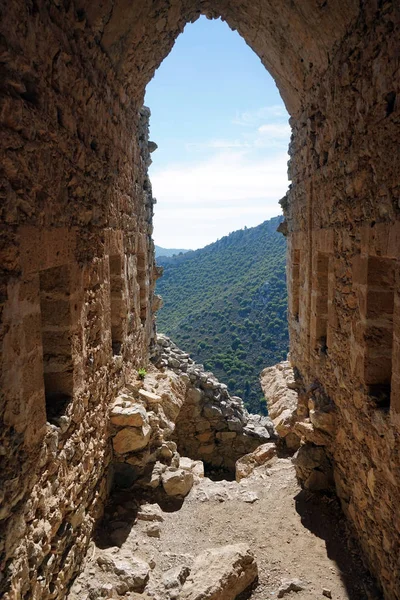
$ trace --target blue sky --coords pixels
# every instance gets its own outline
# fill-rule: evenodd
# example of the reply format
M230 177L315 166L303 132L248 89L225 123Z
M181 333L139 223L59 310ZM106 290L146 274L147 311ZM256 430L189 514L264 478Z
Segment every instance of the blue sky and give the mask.
M199 248L237 229L256 225L281 212L278 201L287 191L287 149L290 136L287 113L274 82L257 57L240 36L220 20L210 21L203 17L187 26L147 87L145 104L151 108L150 138L158 144L158 150L152 155L153 163L149 170L156 200L154 224L155 244L169 248Z

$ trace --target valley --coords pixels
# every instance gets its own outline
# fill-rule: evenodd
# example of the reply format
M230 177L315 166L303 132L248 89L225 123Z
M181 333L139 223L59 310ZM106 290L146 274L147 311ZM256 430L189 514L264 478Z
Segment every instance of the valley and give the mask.
M164 307L158 312L157 323L158 331L167 335L225 383L232 394L242 397L247 408L252 412L266 413L266 406L259 382L259 375L262 369L286 358L288 347L286 273L286 239L276 231L283 217L275 217L255 227L239 230L201 249L173 257L159 257L156 262L164 268L164 274L157 284L157 292L163 297Z

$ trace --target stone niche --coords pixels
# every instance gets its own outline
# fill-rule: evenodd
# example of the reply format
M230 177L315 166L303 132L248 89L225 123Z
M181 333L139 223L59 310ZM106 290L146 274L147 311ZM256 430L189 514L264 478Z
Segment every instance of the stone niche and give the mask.
M400 8L397 2L293 0L289 3L241 0L184 0L144 3L71 1L11 0L1 12L2 83L0 93L2 222L0 244L2 259L0 276L2 365L1 386L1 521L0 562L5 573L0 582L0 593L6 600L63 598L88 544L95 520L102 510L110 445L107 435L107 409L133 370L146 364L150 348L154 346L153 297L155 278L152 232L153 199L146 169L149 164L148 111L141 109L146 85L184 27L202 13L211 18L221 16L245 38L275 79L291 116L290 190L283 203L287 221L291 356L306 389L317 380L337 411L337 432L328 449L332 460L337 492L366 552L372 570L379 577L387 599L399 599L400 580L398 550L400 541L399 484L399 258L399 38Z

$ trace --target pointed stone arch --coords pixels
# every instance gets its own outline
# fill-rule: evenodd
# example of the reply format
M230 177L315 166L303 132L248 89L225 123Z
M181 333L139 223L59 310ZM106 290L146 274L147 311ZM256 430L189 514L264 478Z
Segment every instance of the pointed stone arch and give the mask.
M0 595L10 600L10 585L23 597L60 597L79 566L74 544L85 546L107 491L106 472L110 454L107 417L110 398L146 363L154 334L152 311L156 271L151 237L153 202L146 167L149 163L147 120L140 111L146 85L184 27L199 16L220 17L240 33L274 78L290 114L293 134L289 149L291 189L282 203L288 226L288 273L292 273L291 359L301 375L305 394L315 418L314 389L323 390L338 418L326 451L333 463L337 492L389 600L398 600L400 524L398 511L400 438L400 309L399 288L400 227L399 190L399 43L400 7L397 1L353 0L153 0L102 0L14 0L2 3L0 29L1 67L0 109L2 174L0 299L2 312L1 449L6 452L1 520L4 531L0 561L11 569L0 583ZM41 316L41 272L54 273L61 268L69 273L68 331L61 336L51 329L55 356L61 356L61 344L67 347L70 399L56 425L46 421L43 331L54 327ZM127 313L118 341L122 354L111 353L110 256L122 256ZM375 331L368 322L375 264L391 271L388 326L379 325L379 335L386 340L383 354ZM383 382L390 391L390 400L379 404L371 398L364 358L387 356L393 354ZM323 352L316 351L315 334L320 289L328 287L328 301L323 303L323 336L329 340ZM55 560L47 563L42 555L28 556L31 543L54 549ZM383 276L382 295L389 284ZM51 504L44 494L52 489ZM312 270L319 263L319 278Z

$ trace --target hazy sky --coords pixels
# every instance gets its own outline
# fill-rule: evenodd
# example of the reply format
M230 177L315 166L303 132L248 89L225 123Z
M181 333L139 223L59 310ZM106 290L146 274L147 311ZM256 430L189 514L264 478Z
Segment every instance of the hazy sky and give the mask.
M158 199L155 206L154 233L155 244L168 248L199 248L237 229L253 226L281 212L278 201L287 191L287 149L290 136L287 113L274 82L257 57L240 36L221 21L210 21L202 16L196 23L188 25L177 41L171 53L163 62L147 88L145 103L151 108L150 138L158 144L158 150L152 155L153 161L150 172L154 196Z

